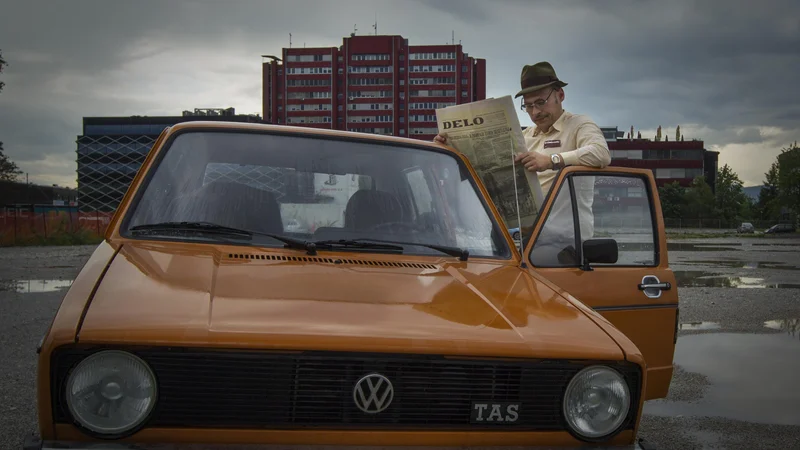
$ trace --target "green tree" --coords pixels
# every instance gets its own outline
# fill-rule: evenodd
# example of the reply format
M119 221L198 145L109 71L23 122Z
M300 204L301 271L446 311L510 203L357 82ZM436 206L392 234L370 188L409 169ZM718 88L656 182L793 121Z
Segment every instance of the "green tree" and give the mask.
M12 161L4 154L2 141L0 141L0 180L9 181L15 181L22 172L14 162ZM2 71L4 66L7 66L7 62L2 58L2 50L0 50L0 74ZM0 92L5 84L0 81Z
M686 201L685 190L677 181L665 185L659 188L659 197L661 202L662 210L664 218L680 218L683 211L686 206Z
M786 148L781 149L781 154L778 155L778 182L779 200L782 205L788 207L795 215L800 215L800 148L796 143Z
M740 218L744 207L748 205L747 201L747 197L743 190L742 182L734 171L726 163L722 168L717 170L715 203L717 211L721 219L725 221L729 226L733 226Z
M0 73L2 73L4 67L8 65L6 61L3 59L2 55L2 51L0 48ZM2 91L2 90L5 85L5 83L1 81L0 82L0 91Z
M685 199L685 205L682 216L686 218L697 219L705 219L714 218L718 215L715 206L715 198L710 186L706 182L704 176L698 176L693 180L691 186L686 190Z
M16 181L18 177L22 172L15 163L6 156L3 151L2 142L0 142L0 180L7 181Z
M778 164L776 160L772 164L768 172L765 173L765 179L762 187L760 191L757 205L758 213L758 217L763 220L774 220L778 218L780 213L780 209L778 185Z

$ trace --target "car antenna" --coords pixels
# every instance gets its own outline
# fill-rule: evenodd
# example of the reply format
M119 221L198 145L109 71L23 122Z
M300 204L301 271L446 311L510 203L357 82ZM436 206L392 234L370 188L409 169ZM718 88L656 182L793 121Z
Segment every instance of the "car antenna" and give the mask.
M527 266L523 257L522 257L524 248L523 247L524 238L523 233L523 229L521 221L521 216L519 202L519 192L517 186L517 176L516 161L514 149L514 140L512 137L511 141L512 175L514 189L515 205L517 217L517 223L519 230L519 250L521 257L521 267L526 268Z

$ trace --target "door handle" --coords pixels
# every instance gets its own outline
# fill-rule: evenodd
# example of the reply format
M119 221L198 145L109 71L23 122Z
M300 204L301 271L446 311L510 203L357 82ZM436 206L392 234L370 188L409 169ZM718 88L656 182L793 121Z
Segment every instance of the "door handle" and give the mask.
M653 289L666 290L670 290L671 288L671 283L667 282L661 282L659 283L651 283L645 284L643 283L638 285L638 289L640 290Z
M672 286L670 282L661 282L655 275L647 275L642 278L641 283L638 284L638 289L647 297L653 299L657 299L661 297L663 291L670 290Z

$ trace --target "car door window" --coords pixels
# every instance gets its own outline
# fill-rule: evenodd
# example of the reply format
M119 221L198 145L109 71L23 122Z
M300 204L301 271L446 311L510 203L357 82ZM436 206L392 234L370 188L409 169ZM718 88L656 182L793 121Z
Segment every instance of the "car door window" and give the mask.
M615 239L618 247L618 258L616 263L592 264L598 266L610 265L617 266L653 266L657 264L656 255L656 236L649 190L644 179L636 176L612 175L595 176L594 191L594 199L592 208L595 232L594 237Z
M416 212L420 215L432 212L431 204L432 202L432 196L425 176L421 168L416 168L406 172L406 177L412 193L415 205Z
M575 267L581 264L578 246L591 239L609 238L617 241L618 257L616 263L593 263L594 266L652 266L656 264L656 243L650 197L645 180L640 177L628 175L595 175L577 174L571 176L561 186L531 252L531 263L538 267Z
M559 190L534 245L531 255L531 263L538 267L573 267L578 265L577 256L575 248L576 241L574 219L571 196L568 183L564 183Z

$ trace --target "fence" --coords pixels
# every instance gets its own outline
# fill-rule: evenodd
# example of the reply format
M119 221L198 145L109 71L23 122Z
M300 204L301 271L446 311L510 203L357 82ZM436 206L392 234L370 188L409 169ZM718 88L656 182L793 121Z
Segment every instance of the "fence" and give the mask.
M79 212L77 207L63 207L47 205L27 205L0 207L0 246L39 244L85 244L98 242L104 233L114 212ZM742 222L729 222L722 219L683 219L665 218L666 229L735 230ZM599 216L596 223L598 230L621 228L649 228L649 221L638 218L616 218ZM757 230L765 230L780 221L770 221L752 220L750 221Z
M76 207L54 207L46 205L25 205L27 206L0 207L0 246L6 246L36 244L85 244L98 242L104 233L114 212L79 212Z
M739 227L742 223L747 222L752 224L756 230L765 230L778 223L792 223L788 220L750 220L728 221L721 219L697 219L675 218L665 218L664 220L666 229L724 229L733 230Z

